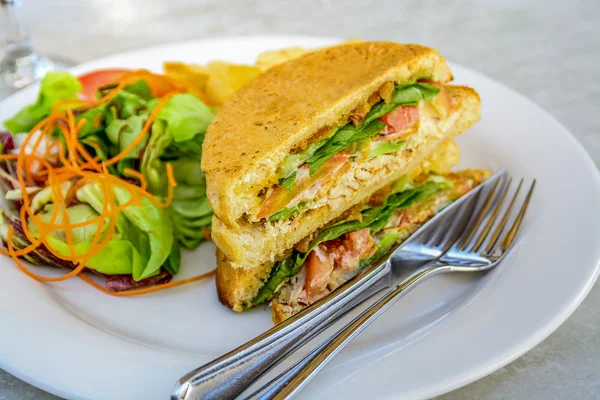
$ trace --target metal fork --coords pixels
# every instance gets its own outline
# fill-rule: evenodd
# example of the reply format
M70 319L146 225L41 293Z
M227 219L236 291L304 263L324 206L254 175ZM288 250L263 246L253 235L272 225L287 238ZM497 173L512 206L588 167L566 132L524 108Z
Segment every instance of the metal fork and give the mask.
M443 218L454 218L462 205L469 203L477 195L506 180L507 174L506 170L501 170L439 213L417 231L406 241L393 247L388 254L367 267L357 276L345 283L336 290L285 321L230 352L188 373L176 382L171 395L172 400L223 399L236 397L254 382L292 353L325 330L335 321L361 303L384 290L388 290L413 273L416 269L406 268L401 272L396 267L392 273L392 257L405 248L410 248L413 241L444 222ZM436 249L436 254L427 258L428 261L440 255Z
M504 205L511 186L511 179L497 181L493 188L486 193L480 192L478 198L462 205L458 215L450 222L450 226L440 223L421 242L404 249L404 258L413 251L413 258L427 254L438 254L437 258L427 263L403 280L379 300L297 363L249 396L249 398L272 399L286 399L294 396L337 354L367 327L409 291L430 276L448 272L477 272L491 270L509 253L522 222L535 187L534 179L509 228L509 221L523 183L522 178L509 203ZM397 256L392 259L392 264L397 264L402 260ZM473 202L477 203L475 212L470 212L473 207ZM393 265L392 271L402 270Z

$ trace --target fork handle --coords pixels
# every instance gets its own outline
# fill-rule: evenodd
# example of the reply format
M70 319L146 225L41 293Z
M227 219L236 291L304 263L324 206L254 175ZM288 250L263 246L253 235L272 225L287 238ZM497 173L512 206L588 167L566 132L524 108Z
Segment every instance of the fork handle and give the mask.
M271 400L288 399L294 396L330 361L368 326L402 297L425 279L436 274L451 270L445 265L441 265L434 260L426 264L409 276L366 310L316 348L304 358L249 396L248 399L267 399Z
M371 266L361 275L343 285L329 296L315 303L306 309L238 348L182 377L176 384L171 395L171 400L214 399L227 399L235 397L262 375L280 362L288 355L323 331L332 322L336 320L353 308L381 290L390 286L390 261L385 261Z

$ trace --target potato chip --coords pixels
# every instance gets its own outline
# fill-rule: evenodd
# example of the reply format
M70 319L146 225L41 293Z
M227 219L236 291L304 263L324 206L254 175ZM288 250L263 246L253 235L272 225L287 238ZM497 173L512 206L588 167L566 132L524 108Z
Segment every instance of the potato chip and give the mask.
M262 70L266 70L276 65L284 62L301 56L313 50L314 49L307 49L300 47L293 47L279 50L271 50L260 53L256 60L256 66Z
M165 74L173 78L183 80L188 82L203 92L210 77L210 75L206 69L200 66L191 64L187 64L180 62L164 62L163 67Z
M292 59L297 58L305 54L323 48L316 48L308 49L297 46L295 47L286 48L279 50L270 50L262 53L257 57L256 64L257 67L264 71L276 65ZM345 41L341 44L358 43L364 41L356 38Z
M205 92L209 100L213 101L215 104L220 105L235 91L245 83L258 75L261 71L257 67L245 65L233 64L221 61L213 61L205 67L210 77L206 86Z
M257 76L261 72L281 63L301 56L316 49L307 49L300 47L292 47L287 49L265 51L258 56L255 66L230 63L223 61L212 61L205 66L175 62L165 62L163 66L166 75L176 79L187 81L206 94L207 99L211 105L220 107L227 98L245 83ZM360 42L360 40L353 39L344 43Z

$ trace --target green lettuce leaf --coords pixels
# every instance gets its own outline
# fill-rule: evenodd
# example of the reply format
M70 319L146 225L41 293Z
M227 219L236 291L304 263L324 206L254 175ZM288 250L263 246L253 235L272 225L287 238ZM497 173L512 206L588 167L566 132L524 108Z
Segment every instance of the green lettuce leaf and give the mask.
M174 177L178 184L181 183L185 185L192 185L197 186L205 184L205 178L204 174L201 169L200 160L183 158L178 160L170 162L173 168Z
M164 160L170 160L177 159L183 157L192 157L198 159L202 156L202 144L206 133L201 132L203 133L199 133L192 138L188 140L180 142L172 142L164 151L161 157Z
M214 116L210 109L198 98L191 94L177 94L170 99L160 111L158 119L165 121L174 141L178 143L188 141L198 134L205 133L207 128Z
M118 119L126 119L132 116L135 116L143 114L148 114L148 101L144 98L135 93L130 92L126 90L121 90L111 101L108 108L112 112L107 117L107 123L111 123L112 117Z
M301 202L295 206L291 207L284 208L284 209L272 215L267 218L267 221L271 222L272 221L283 220L288 219L293 215L296 213L300 213L301 209L304 204Z
M281 178L278 183L278 185L284 188L289 190L294 185L297 175L297 171L294 171L294 172L285 178Z
M174 199L172 205L173 211L180 216L184 217L190 220L206 216L213 213L207 198L205 197L199 201L187 199Z
M157 207L147 198L141 197L140 206L133 205L126 208L116 216L116 233L111 240L125 241L129 243L131 250L126 250L125 245L121 243L119 249L124 254L128 251L131 268L130 275L137 281L158 274L162 265L173 271L178 270L177 257L178 246L174 244L173 227L166 211ZM102 210L104 200L102 192L97 183L89 183L78 189L76 194L79 201L89 204L89 208L95 210L97 216ZM131 199L130 194L122 188L114 187L114 194L118 205L122 205ZM110 260L113 256L107 255Z
M402 148L405 142L403 141L393 142L389 141L383 142L373 142L369 150L369 158L374 158L379 156L383 154L395 153Z
M81 141L92 154L104 160L117 154L136 138L150 113L157 103L158 99L152 99L152 94L148 85L145 80L138 80L132 84L128 85L110 101L89 109L77 116L77 121L86 120L78 134ZM121 161L116 168L110 167L111 173L122 176L122 171L126 168L137 167L136 163L130 161L140 157L139 153L144 149L148 139L144 138L126 157L129 161Z
M139 80L131 84L125 86L123 90L127 92L135 95L146 101L152 100L153 95L149 85L144 79L139 79Z
M147 182L149 192L155 195L165 195L168 182L165 162L160 158L164 151L173 140L169 133L165 131L165 123L162 121L155 121L151 128L151 133L146 148L142 157L140 170Z
M51 113L52 106L59 101L77 99L76 93L82 90L81 83L74 77L66 72L48 72L42 79L40 83L40 90L36 102L23 108L12 117L4 122L5 127L13 134L29 132L36 124Z
M96 135L102 132L106 129L105 116L108 105L105 103L98 106L89 109L84 112L77 117L78 122L85 119L85 122L78 133L79 139L84 138L90 135ZM96 124L96 120L100 122L99 124Z
M192 139L175 146L170 131L163 120L158 120L153 124L149 141L143 156L140 169L148 184L148 190L153 194L165 198L168 185L166 170L166 161L170 162L173 168L174 177L177 184L174 189L173 196L173 201L169 208L170 213L174 223L174 233L179 243L186 248L193 249L204 240L205 231L202 229L211 225L212 217L212 211L206 197L206 187L205 178L200 167L201 140L196 149L192 148L197 144L190 145L183 152L181 145L196 143L197 138L203 139L204 133L198 134ZM191 159L188 154L197 153Z
M359 269L361 270L386 254L387 254L394 244L404 235L404 231L400 230L388 233L376 239L377 245L377 249L375 253L370 257L364 259L360 261Z
M176 275L180 269L181 259L181 249L180 244L178 240L174 240L172 245L171 250L163 266L172 275ZM176 237L176 231L173 225L173 236Z
M101 251L93 255L86 264L86 267L107 275L131 275L134 270L143 268L143 262L142 258L132 243L126 240L116 240L114 239L109 241ZM57 239L53 237L47 237L48 241L52 248L58 252L65 255L70 255L69 247L66 242ZM81 254L88 251L91 245L91 241L87 242L75 244L74 246L76 253Z
M123 238L118 231L100 252L93 255L86 264L87 267L108 275L131 275L135 269L142 269L145 262L131 242ZM75 254L83 254L89 250L97 230L98 224L91 225L72 229L71 232ZM90 219L95 218L99 215L94 208L86 204L77 204L66 209L70 222L75 223L83 222ZM59 253L67 256L72 253L66 239L66 233L62 230L56 230L46 237L51 248ZM37 215L46 222L51 221L54 205L50 203L45 205L43 211ZM63 220L62 212L58 212L54 221L61 224ZM102 230L98 240L102 240L108 227L108 220ZM35 225L30 223L29 226L33 233L37 235L37 229Z
M116 153L120 153L124 150L138 137L147 118L147 115L133 115L125 119L114 119L106 128L106 135L110 142L117 147ZM138 160L144 150L149 139L148 135L146 135L122 158L125 159L131 159Z
M91 207L84 204L79 204L67 208L66 211L68 219L71 223L77 223L86 221L94 218L100 215ZM71 229L70 232L74 245L87 242L93 238L98 228L98 224L92 224L87 226L79 227ZM53 203L47 203L37 215L44 222L48 223L52 221L54 211L54 219L54 223L60 224L64 222L63 213L62 208L55 211ZM60 241L66 241L66 234L64 230L53 230L48 237L52 237ZM28 225L31 232L35 235L38 233L37 226L29 220ZM103 233L108 228L105 224L101 233L101 238ZM69 254L67 246L67 254Z
M134 235L129 235L130 239L137 236L139 248L142 247L148 255L148 260L142 270L133 270L132 275L134 280L138 281L157 274L163 264L170 255L173 242L172 226L167 214L164 210L158 208L151 201L142 196L140 206L130 206L124 209L121 214L125 216L128 220L139 231ZM131 199L131 195L125 190L115 186L114 193L118 204L122 205ZM139 241L147 238L147 241L141 243Z

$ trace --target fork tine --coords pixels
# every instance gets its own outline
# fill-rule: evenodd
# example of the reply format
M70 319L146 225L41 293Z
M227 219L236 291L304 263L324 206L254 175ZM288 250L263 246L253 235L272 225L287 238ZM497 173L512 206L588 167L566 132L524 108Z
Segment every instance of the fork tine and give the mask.
M493 208L489 214L487 221L483 226L483 221L479 221L482 223L482 227L476 227L474 231L478 232L477 237L470 241L464 250L465 251L475 251L479 249L485 240L493 226L505 200L507 193L509 190L512 183L512 178L509 178L502 187L497 195L499 197Z
M468 215L470 205L479 203L483 191L479 190L473 198L462 204L454 217L450 219L449 224L439 224L440 228L435 232L435 236L428 243L429 246L433 246L445 250L457 240L463 232L466 226L466 222L469 220Z
M497 192L498 188L500 185L504 186L505 179L497 182L492 188L484 201L484 203L479 210L476 210L468 221L465 229L453 246L456 249L462 251L472 243L474 237L485 218L488 213L488 210L492 204Z
M529 205L530 200L534 191L536 183L536 179L534 179L520 209L518 214L515 219L511 227L504 238L499 245L500 251L504 254L510 247L513 243L516 236L520 228L521 224ZM493 246L488 248L493 250L491 251L495 251L497 246Z
M516 190L502 217L498 223L497 221L496 227L492 235L488 239L485 244L485 248L484 252L487 253L497 244L501 234L506 226L511 213L513 207L519 194L524 181L523 177L520 181Z
M465 218L468 211L468 207L470 202L465 202L461 207L457 214L455 218L451 219L450 224L443 230L444 234L438 243L438 247L445 249L452 245L456 239L462 232L465 226ZM476 202L480 195L479 192L476 197L471 201Z
M430 231L423 239L423 245L434 248L438 248L442 246L447 240L447 235L449 231L453 229L453 225L455 225L456 221L462 219L466 209L465 204L462 204L456 212L457 216L450 220L450 228L446 223L448 220L448 216L438 222L434 230ZM480 192L478 192L474 198L479 198Z

